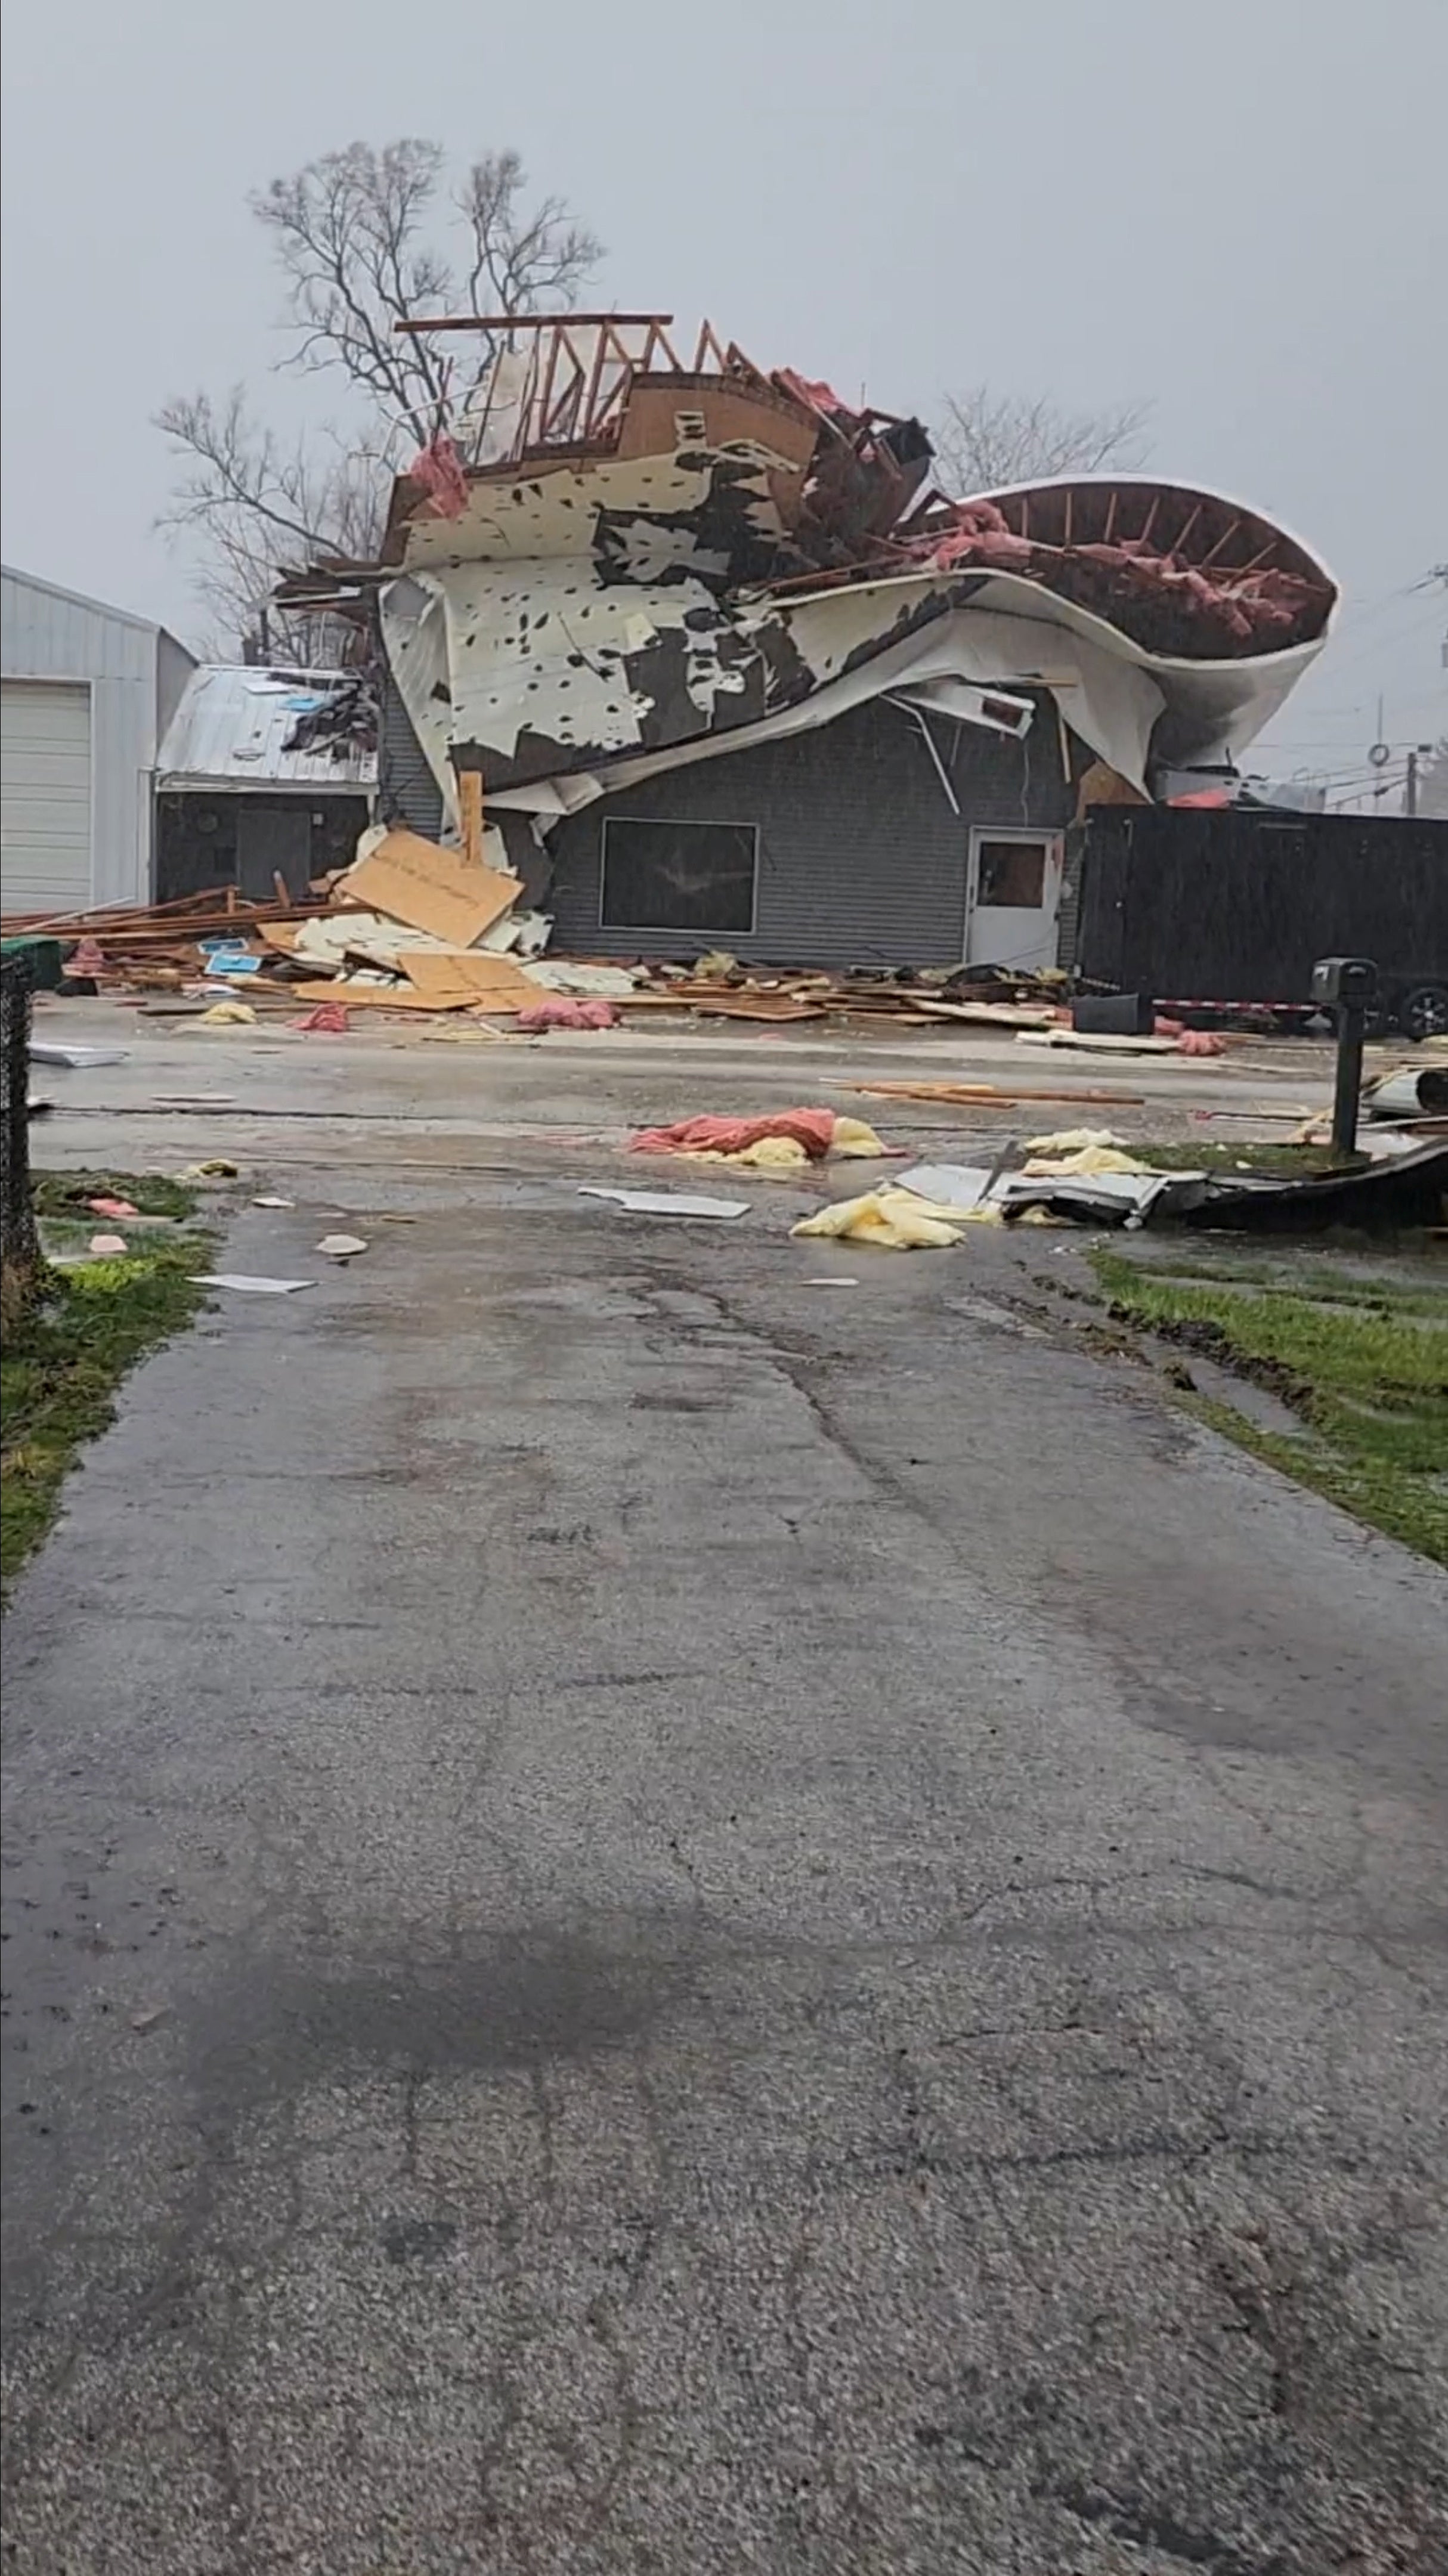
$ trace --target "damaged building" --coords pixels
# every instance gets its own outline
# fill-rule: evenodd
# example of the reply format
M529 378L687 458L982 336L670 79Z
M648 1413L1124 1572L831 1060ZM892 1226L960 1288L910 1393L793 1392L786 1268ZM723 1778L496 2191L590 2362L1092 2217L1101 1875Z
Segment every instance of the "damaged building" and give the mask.
M378 810L434 837L457 830L459 778L478 775L491 847L554 919L556 947L593 955L687 957L714 945L769 963L1045 966L1059 955L1068 827L1104 779L1113 794L1153 797L1173 773L1231 762L1269 720L1326 640L1338 596L1329 573L1288 533L1224 497L1139 476L1061 479L957 501L935 488L929 436L918 421L845 404L827 385L758 368L707 326L681 359L664 316L448 319L409 327L481 337L477 380L395 490L380 564L319 564L291 584L291 596L366 601L384 660Z
M249 900L270 902L278 892L303 899L311 882L348 862L369 819L377 772L375 698L364 674L202 664L192 671L159 746L156 776L156 898L163 903L232 886Z

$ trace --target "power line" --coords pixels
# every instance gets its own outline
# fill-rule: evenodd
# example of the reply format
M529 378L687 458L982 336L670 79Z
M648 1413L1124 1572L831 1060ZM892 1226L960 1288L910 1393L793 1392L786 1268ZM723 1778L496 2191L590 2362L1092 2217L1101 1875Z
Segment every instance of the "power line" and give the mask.
M1338 675L1374 654L1381 655L1406 629L1396 628L1382 631L1369 639L1351 638L1353 648L1342 654L1335 654L1331 640L1325 649L1332 658L1329 667ZM1425 610L1430 612L1435 623L1441 615L1441 606L1435 601L1423 596L1415 605L1410 615L1417 618Z

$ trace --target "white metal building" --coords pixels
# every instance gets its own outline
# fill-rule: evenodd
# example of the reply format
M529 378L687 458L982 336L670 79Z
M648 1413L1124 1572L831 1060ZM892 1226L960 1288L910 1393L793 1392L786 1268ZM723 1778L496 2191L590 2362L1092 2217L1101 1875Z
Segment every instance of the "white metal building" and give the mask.
M153 892L153 785L158 743L195 665L193 656L162 627L7 568L0 577L0 902L10 918L105 904L145 903Z

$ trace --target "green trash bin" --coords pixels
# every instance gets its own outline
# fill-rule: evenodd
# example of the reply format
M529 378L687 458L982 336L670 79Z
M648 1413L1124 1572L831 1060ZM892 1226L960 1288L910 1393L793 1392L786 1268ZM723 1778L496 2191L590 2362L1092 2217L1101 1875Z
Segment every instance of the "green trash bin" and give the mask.
M4 959L24 972L31 991L57 991L63 979L62 943L57 937L11 937L0 943Z

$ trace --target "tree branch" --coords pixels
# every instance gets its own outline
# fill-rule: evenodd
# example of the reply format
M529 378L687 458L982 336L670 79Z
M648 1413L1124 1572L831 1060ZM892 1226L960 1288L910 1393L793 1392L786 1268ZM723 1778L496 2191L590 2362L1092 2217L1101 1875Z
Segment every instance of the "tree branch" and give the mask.
M388 485L408 447L426 445L441 420L454 360L436 340L396 332L395 325L465 296L468 310L528 311L571 304L602 256L601 246L554 195L527 207L525 170L513 150L485 153L473 162L456 197L443 196L444 154L438 143L413 136L377 148L360 141L322 156L251 198L286 277L291 344L280 364L302 375L338 371L359 399L360 421L348 436L321 427L289 449L249 418L241 388L219 403L202 393L168 403L156 421L184 465L162 525L202 538L201 593L214 608L246 624L287 552L366 555L380 544ZM428 226L448 217L463 247L462 272Z
M963 498L1020 483L1117 465L1129 470L1142 464L1148 451L1149 404L1135 403L1095 413L1071 414L1045 398L995 394L984 384L945 399L945 417L935 441L944 476Z

